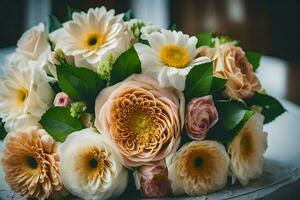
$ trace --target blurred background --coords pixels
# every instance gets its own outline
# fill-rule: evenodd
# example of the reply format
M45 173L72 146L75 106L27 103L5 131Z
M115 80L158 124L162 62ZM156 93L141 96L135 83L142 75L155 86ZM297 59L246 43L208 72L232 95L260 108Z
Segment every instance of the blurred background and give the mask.
M0 0L0 48L4 51L9 47L14 46L21 35L26 29L40 22L46 22L49 14L51 13L57 16L60 20L64 19L67 6L83 10L93 7L105 5L109 9L114 8L117 13L124 12L131 9L136 17L152 22L157 25L167 28L171 23L175 23L179 29L188 34L195 34L205 31L210 31L214 33L227 35L240 41L241 46L248 50L260 52L267 56L262 59L263 68L260 69L259 74L262 80L263 85L267 88L268 92L275 96L285 98L295 103L300 104L300 85L298 82L300 75L300 0Z

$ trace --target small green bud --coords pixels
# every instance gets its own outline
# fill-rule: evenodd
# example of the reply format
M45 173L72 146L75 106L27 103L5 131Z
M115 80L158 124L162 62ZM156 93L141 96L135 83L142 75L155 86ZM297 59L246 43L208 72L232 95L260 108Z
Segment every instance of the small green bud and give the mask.
M133 19L129 21L128 20L127 24L133 35L136 41L137 40L138 40L140 36L141 32L141 28L145 26L145 22L139 19Z
M70 115L75 118L80 118L82 114L86 111L87 107L85 102L73 102L72 104L71 102L70 111Z
M62 50L60 49L59 49L55 50L56 51L50 53L48 57L48 60L51 64L56 65L60 65L62 63L66 63L66 57Z
M105 59L100 62L97 68L98 69L98 73L101 77L103 79L107 81L111 80L110 79L110 76L112 68L113 65L116 59L113 55L114 54L109 54Z
M222 36L218 36L214 38L212 38L213 47L216 47L220 45L229 43L235 45L235 46L239 44L239 41L237 40L235 40L227 36L221 35Z

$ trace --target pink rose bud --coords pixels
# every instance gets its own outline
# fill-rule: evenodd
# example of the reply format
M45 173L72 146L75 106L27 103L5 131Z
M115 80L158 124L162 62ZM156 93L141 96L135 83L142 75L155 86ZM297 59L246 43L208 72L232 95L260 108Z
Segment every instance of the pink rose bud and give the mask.
M188 104L186 108L186 114L185 123L186 129L190 138L197 140L203 140L205 137L207 132L218 120L218 113L213 101L212 96L208 95L210 96L206 96L199 98L192 99Z
M135 178L136 186L141 192L145 197L153 198L157 198L162 197L168 195L171 191L171 182L168 177L168 172L167 168L164 164L160 163L160 164L149 166L144 166L140 167L138 171L135 171Z
M55 105L53 106L60 107L65 107L70 104L71 100L67 94L63 92L60 92L56 94L53 104Z

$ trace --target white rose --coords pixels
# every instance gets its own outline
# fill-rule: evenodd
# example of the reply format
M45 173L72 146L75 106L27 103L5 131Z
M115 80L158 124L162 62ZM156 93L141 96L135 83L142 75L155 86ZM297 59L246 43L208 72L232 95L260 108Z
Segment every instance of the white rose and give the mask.
M127 185L127 170L122 166L120 157L118 155L114 150L105 136L101 135L91 128L87 128L73 133L67 137L66 141L61 145L61 176L65 187L73 194L83 199L96 200L100 199L102 200L118 196L124 191Z
M16 52L17 52L27 57L32 60L38 60L45 52L50 50L50 48L49 44L47 40L47 35L45 31L45 27L43 23L40 23L40 24L31 28L24 33L21 37L17 43L17 47Z

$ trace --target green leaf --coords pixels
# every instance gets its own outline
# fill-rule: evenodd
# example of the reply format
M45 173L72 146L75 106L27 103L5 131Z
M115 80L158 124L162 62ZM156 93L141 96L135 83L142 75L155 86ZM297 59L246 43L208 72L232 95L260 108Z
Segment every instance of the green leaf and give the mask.
M248 61L252 64L253 68L253 71L256 71L258 69L260 62L261 57L262 55L258 53L254 52L246 51L246 54L245 54Z
M3 140L7 134L7 133L4 126L4 121L3 123L1 118L0 121L0 140Z
M197 35L196 36L197 40L198 39L196 46L197 48L201 46L211 46L212 42L212 33L210 32L204 32L206 33L201 33Z
M211 62L210 63L206 63L195 66L192 68L186 78L185 85L185 91L184 91L186 98L190 98L199 97L203 96L208 95L211 89L213 77L213 66Z
M246 101L247 104L251 106L254 105L258 106L262 108L262 114L264 115L265 119L264 118L264 123L268 123L272 121L286 111L285 109L280 102L273 97L266 94L256 93L253 97L247 100Z
M225 87L227 80L225 79L220 78L216 77L213 77L211 91L211 93L213 93L222 89Z
M231 142L234 137L238 134L245 124L252 116L255 112L250 110L243 104L239 102L235 101L216 101L215 104L217 108L219 115L219 120L217 124L210 130L207 136L207 140L208 139L216 140L224 144L227 144Z
M62 24L61 23L56 16L50 14L48 17L48 22L47 24L48 28L48 32L50 33L62 27Z
M243 120L245 115L247 115L248 112L252 112L254 111L250 111L246 106L239 102L235 101L219 101L221 102L216 102L216 104L219 114L219 119L226 131L232 130Z
M58 83L63 92L64 92L70 96L72 100L79 101L87 101L89 109L93 109L95 99L98 94L105 86L105 84L98 74L88 69L76 67L65 63L61 63L63 64L56 66L58 78Z
M168 30L172 31L176 31L177 30L177 26L176 23L173 23L169 25Z
M84 128L80 121L80 119L71 117L70 112L70 108L68 107L54 107L50 109L42 116L40 122L43 127L55 140L60 142L64 142L64 141L68 135L75 131L78 131Z
M66 19L65 20L67 21L72 20L72 14L75 12L79 12L82 10L78 9L72 8L69 6L67 6L67 10Z
M137 53L134 47L132 47L126 51L119 56L116 60L112 67L110 83L112 85L122 81L128 77L129 76L135 73L141 73L141 63Z
M124 13L123 19L124 21L128 21L134 18L134 16L132 12L132 10L128 10L128 11Z

